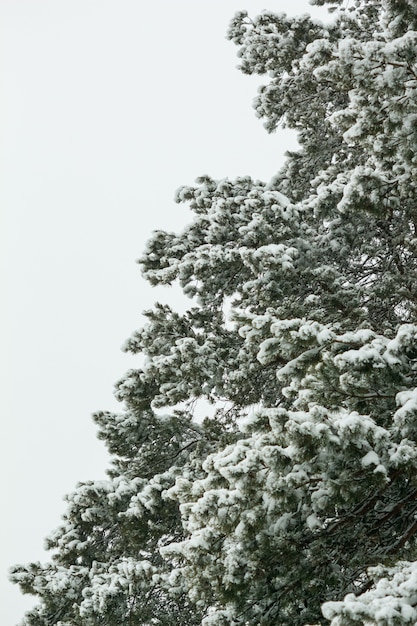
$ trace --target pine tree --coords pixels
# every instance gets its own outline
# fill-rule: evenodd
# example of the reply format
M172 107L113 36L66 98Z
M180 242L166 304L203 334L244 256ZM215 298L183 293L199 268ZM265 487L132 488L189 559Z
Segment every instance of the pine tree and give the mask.
M125 409L120 414L100 413L94 418L113 458L108 480L81 484L70 497L62 527L50 537L51 563L15 567L11 576L27 592L40 596L40 606L26 615L24 626L161 625L169 624L302 626L311 624L392 626L417 623L417 213L417 6L413 0L358 0L348 3L314 0L335 10L326 25L305 15L297 18L266 12L252 19L242 10L232 21L227 36L238 46L242 72L267 76L254 105L270 133L282 125L297 130L300 148L287 154L286 164L268 184L246 178L214 180L206 175L177 193L177 202L188 202L195 218L181 233L155 232L141 260L144 275L153 285L179 283L192 302L182 316L161 303L147 313L148 323L128 340L126 349L146 357L142 368L128 372L116 388Z

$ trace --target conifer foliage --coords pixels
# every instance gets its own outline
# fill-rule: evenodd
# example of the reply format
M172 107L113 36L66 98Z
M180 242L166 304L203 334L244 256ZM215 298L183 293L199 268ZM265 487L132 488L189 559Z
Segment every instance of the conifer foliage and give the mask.
M141 260L144 276L152 285L179 283L191 301L184 315L160 303L147 313L147 324L127 341L126 350L145 356L143 368L129 371L116 387L124 408L119 414L99 413L94 418L113 459L108 480L80 484L70 497L63 524L49 539L51 562L14 567L12 577L25 592L39 596L39 606L24 617L24 626L204 625L301 626L311 624L392 626L417 623L417 4L412 0L354 0L350 2L314 0L332 10L326 25L305 15L295 18L269 12L253 17L242 11L233 18L227 36L237 45L242 72L266 75L254 105L269 132L283 125L297 130L300 148L288 154L284 167L267 183L247 178L214 180L206 175L177 193L177 201L188 203L195 217L182 233L155 232Z

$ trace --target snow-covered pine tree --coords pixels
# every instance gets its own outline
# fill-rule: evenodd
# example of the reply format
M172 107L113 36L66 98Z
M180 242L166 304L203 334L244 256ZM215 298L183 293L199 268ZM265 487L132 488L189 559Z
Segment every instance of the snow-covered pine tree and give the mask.
M128 341L126 349L146 356L142 369L129 372L116 389L125 411L94 416L114 461L107 481L81 484L71 496L63 525L50 539L51 563L15 567L11 577L26 591L40 596L39 608L26 614L24 626L166 625L170 624L297 626L311 624L392 626L417 623L417 231L417 6L414 0L355 0L350 2L314 0L334 10L327 26L305 15L297 18L266 12L252 19L243 11L232 20L228 37L238 45L242 72L267 75L254 106L270 132L282 125L298 130L300 149L288 154L286 164L272 181L199 179L195 187L180 189L177 200L188 203L196 217L181 234L155 232L141 261L145 277L154 285L178 282L193 303L183 316L160 304L148 313L148 324ZM205 421L195 407L202 398L212 406Z

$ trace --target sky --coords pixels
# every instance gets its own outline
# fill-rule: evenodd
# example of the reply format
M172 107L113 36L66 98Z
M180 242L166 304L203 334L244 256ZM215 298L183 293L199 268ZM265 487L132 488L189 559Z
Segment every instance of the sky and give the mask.
M295 136L286 130L268 136L251 105L261 80L239 73L235 46L224 38L228 23L235 12L246 7L253 15L266 8L295 14L311 10L306 0L210 0L156 0L144 3L139 0L0 0L0 271L2 302L0 331L1 377L0 461L3 480L3 501L0 525L0 621L3 626L15 626L34 602L7 581L7 570L12 564L48 560L43 548L45 537L58 525L65 508L64 495L72 491L78 481L104 478L109 456L97 437L90 414L97 410L122 410L113 396L114 383L130 368L138 365L138 358L120 351L124 340L144 322L141 313L159 299L182 309L187 303L175 287L156 290L145 284L136 261L154 229L179 230L189 221L188 210L172 201L177 188L204 174L219 178L247 175L267 181L282 165L284 151L295 146Z

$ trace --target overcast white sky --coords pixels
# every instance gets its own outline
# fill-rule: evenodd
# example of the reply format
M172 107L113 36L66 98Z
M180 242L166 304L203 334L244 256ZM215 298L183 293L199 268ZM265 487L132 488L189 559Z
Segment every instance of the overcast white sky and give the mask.
M113 397L113 385L136 360L120 351L121 344L141 322L141 312L158 298L177 299L174 290L157 293L146 285L135 262L154 228L179 229L187 220L187 211L173 202L174 189L204 173L220 178L247 174L268 180L279 168L284 150L294 142L287 132L268 136L250 106L259 82L236 71L236 48L224 38L229 20L238 9L248 8L254 15L264 8L295 13L310 11L307 0L187 0L0 0L1 82L0 244L2 301L1 322L1 414L0 455L4 489L0 533L0 606L2 626L14 626L32 601L7 582L7 570L12 563L47 559L42 547L45 536L57 526L65 507L62 498L79 480L103 478L108 458L89 415L97 409L120 409Z

